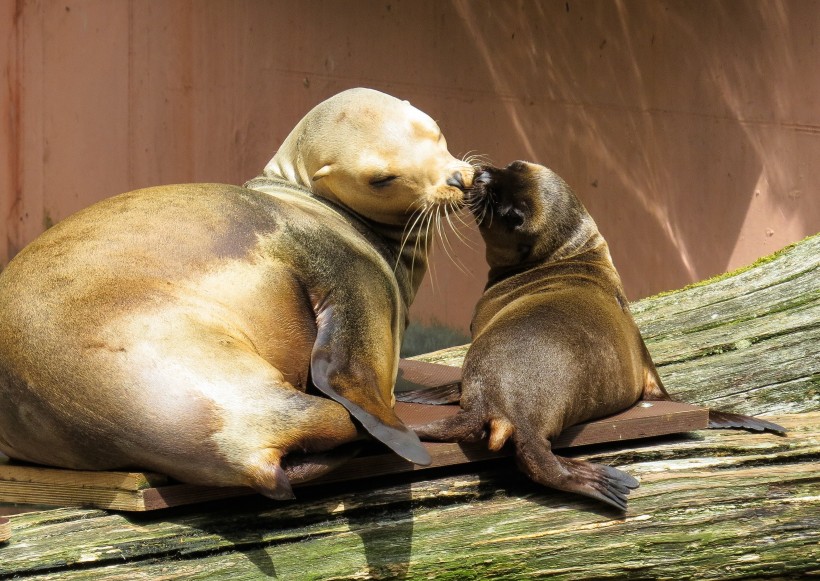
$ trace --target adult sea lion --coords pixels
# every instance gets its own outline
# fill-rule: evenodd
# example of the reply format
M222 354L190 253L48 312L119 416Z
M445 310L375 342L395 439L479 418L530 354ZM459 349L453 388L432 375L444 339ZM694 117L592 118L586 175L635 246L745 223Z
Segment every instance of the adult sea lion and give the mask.
M486 290L476 306L471 326L473 341L464 359L460 413L416 429L422 439L460 441L481 439L489 429L489 449L498 450L511 438L515 446L517 463L532 479L546 486L590 496L625 511L628 492L638 486L637 480L620 470L576 459L562 458L551 453L551 441L569 426L624 410L640 399L659 400L669 398L633 318L606 243L591 216L562 179L544 166L518 161L503 169L488 167L476 177L470 205L486 244L486 256L490 269ZM748 416L710 411L710 424L782 432L782 427Z
M351 89L318 104L292 131L260 177L241 187L218 184L187 184L142 189L104 200L58 223L26 247L0 275L0 450L12 458L74 469L140 468L160 472L186 482L211 485L247 485L275 499L292 497L290 482L316 477L333 466L321 453L360 438L364 429L410 462L429 463L429 454L393 412L393 388L407 312L426 268L429 231L410 227L448 205L460 205L474 168L451 155L435 121L408 103L371 89Z

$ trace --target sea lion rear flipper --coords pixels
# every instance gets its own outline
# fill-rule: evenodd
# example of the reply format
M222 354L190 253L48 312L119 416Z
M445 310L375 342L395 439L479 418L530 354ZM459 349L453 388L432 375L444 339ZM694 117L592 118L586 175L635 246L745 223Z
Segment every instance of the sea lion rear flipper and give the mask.
M606 503L622 511L627 511L627 495L640 484L635 478L624 472L614 468L577 459L564 458L554 455L549 444L544 446L528 444L516 441L516 459L519 466L532 480L546 486L591 497Z
M786 436L786 429L779 425L754 417L745 415L719 411L710 409L709 412L709 428L735 428L744 429L752 431L769 431L782 436Z

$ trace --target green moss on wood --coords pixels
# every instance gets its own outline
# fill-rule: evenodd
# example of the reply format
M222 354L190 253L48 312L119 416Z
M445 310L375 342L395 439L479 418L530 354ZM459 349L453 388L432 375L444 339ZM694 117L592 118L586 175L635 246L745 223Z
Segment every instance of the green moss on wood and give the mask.
M792 243L773 253L763 257L759 258L752 263L748 265L740 267L734 270L719 274L709 278L691 283L679 289L675 289L661 292L640 300L649 302L696 288L707 286L739 275L767 264L777 259L786 254L801 244L813 239L820 239L820 233L805 237L802 241Z

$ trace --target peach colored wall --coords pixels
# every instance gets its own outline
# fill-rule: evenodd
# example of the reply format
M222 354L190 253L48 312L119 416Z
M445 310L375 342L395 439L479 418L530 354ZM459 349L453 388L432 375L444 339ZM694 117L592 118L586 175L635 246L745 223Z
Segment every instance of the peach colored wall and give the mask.
M501 165L519 157L550 165L574 187L598 222L633 299L735 268L820 229L820 4L814 0L637 1L361 0L240 1L126 0L0 0L0 146L0 265L48 225L101 198L141 186L188 181L241 182L257 174L301 115L321 99L351 86L370 86L408 99L440 121L453 153L479 152ZM413 308L414 319L427 323L435 319L464 330L484 282L483 253L475 231L468 231L474 250L451 239L465 274L438 250L433 273Z

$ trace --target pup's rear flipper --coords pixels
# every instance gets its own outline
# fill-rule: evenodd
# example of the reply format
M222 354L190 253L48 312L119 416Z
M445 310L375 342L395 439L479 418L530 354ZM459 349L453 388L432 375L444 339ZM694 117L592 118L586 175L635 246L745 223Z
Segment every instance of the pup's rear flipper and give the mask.
M628 474L612 467L591 463L586 461L555 456L551 451L549 445L545 447L528 445L530 446L517 446L517 459L520 469L536 482L546 486L591 497L606 503L622 512L627 510L627 497L631 491L639 486L639 482Z
M739 414L718 411L709 409L709 428L738 428L753 431L770 431L779 435L786 436L786 430L781 426L755 417Z

